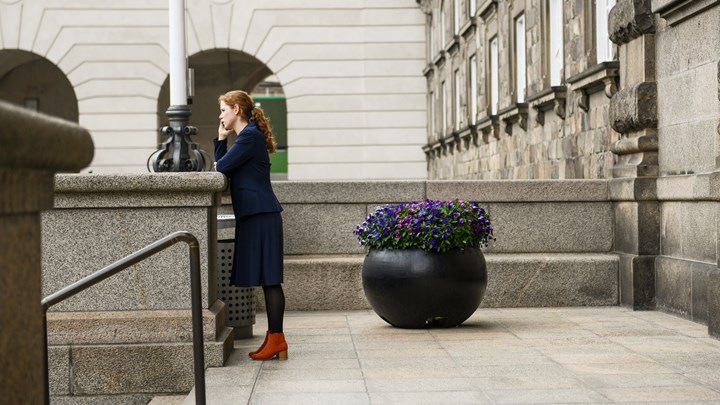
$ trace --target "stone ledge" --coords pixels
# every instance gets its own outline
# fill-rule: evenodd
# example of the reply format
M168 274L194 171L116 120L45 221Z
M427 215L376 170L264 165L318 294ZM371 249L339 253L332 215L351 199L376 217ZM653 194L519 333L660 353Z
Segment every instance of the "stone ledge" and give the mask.
M190 310L158 310L156 311L114 311L92 312L51 312L47 313L48 331L48 344L53 345L114 344L145 343L161 343L192 342L192 319ZM226 313L226 307L223 302L218 300L210 309L203 309L203 329L205 341L213 341L221 334L225 327Z
M226 177L216 172L195 172L191 173L103 174L60 174L55 176L55 187L54 208L100 208L123 207L167 207L214 206L220 204L220 193L228 187Z
M220 204L220 194L209 191L194 192L190 191L183 192L177 191L159 191L155 192L145 191L134 192L129 190L122 192L78 192L56 193L54 197L54 208L70 209L75 208L144 208L167 207L209 207Z
M657 201L657 189L656 184L657 178L653 177L644 178L640 177L636 178L627 178L613 179L609 180L609 193L611 201L626 201L630 202L645 201Z
M488 270L488 285L481 307L526 307L618 305L619 300L618 285L618 256L614 254L485 254Z
M425 181L352 181L348 182L320 181L307 182L297 181L279 181L273 183L273 188L281 204L286 203L359 203L400 202L416 200L422 200L425 195Z
M216 172L190 172L186 173L154 173L132 174L58 174L55 179L55 193L99 193L103 192L122 193L158 192L179 191L187 192L192 191L219 192L225 190L227 186L226 176Z
M564 202L587 201L609 201L607 180L510 180L492 181L460 180L458 181L427 181L427 197L431 199L471 199L486 202L549 202L560 201Z
M149 403L158 404L151 401L156 397L152 394L139 394L135 395L122 395L100 396L90 396L86 397L76 396L53 396L51 403L54 405L95 405L99 404L106 405L145 405Z
M362 268L365 255L344 255L342 256L286 256L285 261L283 288L286 296L286 310L342 310L369 309L370 306L365 297L362 285ZM259 287L256 291L256 306L260 312L264 309L264 297Z
M535 119L536 123L543 126L545 122L545 114L549 111L554 111L556 115L562 119L565 119L566 115L566 110L567 86L552 86L536 94L528 96L527 101L536 114Z
M489 284L482 307L520 307L618 305L618 256L612 253L554 254L511 254L485 253L488 269ZM365 255L346 256L299 256L286 258L285 278L286 310L352 310L369 309L362 286L362 268ZM258 311L264 311L264 298L258 288L257 301Z
M695 16L710 8L719 5L718 0L652 0L652 11L659 14L661 18L665 19L670 26L674 26Z

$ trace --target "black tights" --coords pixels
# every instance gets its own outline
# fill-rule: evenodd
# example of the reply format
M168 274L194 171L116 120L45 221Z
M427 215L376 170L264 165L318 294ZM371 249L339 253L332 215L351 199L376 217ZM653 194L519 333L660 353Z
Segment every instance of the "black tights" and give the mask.
M279 283L278 285L262 286L265 299L265 304L267 313L268 329L270 333L279 333L283 331L283 317L285 306L285 299L282 287Z

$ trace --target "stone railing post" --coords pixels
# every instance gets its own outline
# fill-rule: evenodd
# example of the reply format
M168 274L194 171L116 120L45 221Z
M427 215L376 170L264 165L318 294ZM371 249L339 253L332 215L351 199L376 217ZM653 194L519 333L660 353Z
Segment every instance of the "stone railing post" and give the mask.
M44 345L41 303L41 237L40 212L53 208L53 186L55 171L77 171L87 166L92 159L94 151L92 140L88 132L82 128L69 122L28 111L4 102L0 102L0 221L0 326L0 368L2 372L0 387L3 402L17 404L21 403L40 404L45 399L44 382Z
M610 123L613 129L623 135L612 146L611 151L618 156L613 171L614 180L610 182L610 195L614 202L615 220L615 250L620 256L620 304L637 309L649 309L654 307L655 289L655 258L660 252L660 226L661 212L657 197L656 182L659 171L658 164L657 109L657 88L655 76L655 16L651 12L651 0L619 0L610 13L608 24L611 40L619 47L620 71L620 89L612 98L610 104Z

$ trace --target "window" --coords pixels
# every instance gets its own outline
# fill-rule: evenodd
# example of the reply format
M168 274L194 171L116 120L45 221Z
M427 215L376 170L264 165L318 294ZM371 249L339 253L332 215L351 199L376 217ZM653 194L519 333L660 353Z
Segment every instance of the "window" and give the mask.
M477 58L475 54L470 58L469 67L469 89L470 101L469 120L470 124L476 124L477 108Z
M515 76L516 82L515 86L516 92L516 102L522 102L525 100L526 84L526 53L525 20L524 14L520 14L515 20L515 71Z
M458 35L459 34L460 24L460 15L459 0L454 0L453 5L453 31L454 35Z
M474 17L477 9L477 1L475 0L469 0L467 4L468 4L468 13L467 13L469 17Z
M549 0L549 48L550 52L549 56L550 76L550 86L557 86L562 84L562 74L564 63L563 14L563 8L562 4L563 0Z
M446 22L445 6L444 1L441 1L440 6L440 21L441 43L441 47L444 47L446 43L446 31L445 20Z
M596 20L595 25L596 29L595 31L597 63L613 60L612 49L612 44L609 38L608 27L608 17L610 11L617 1L614 0L595 0L595 15Z
M25 98L24 103L25 108L32 111L39 112L39 99L37 98Z
M442 124L441 133L444 135L446 131L447 127L447 109L446 84L444 80L441 85L441 93L442 101L441 99L442 115Z
M435 41L434 26L435 22L435 18L434 17L435 15L434 12L431 16L431 20L429 30L430 53L430 59L434 58L436 46Z
M436 108L435 107L435 93L431 91L430 94L430 121L431 137L433 140L436 136L435 119Z
M491 115L496 115L497 113L499 98L499 72L498 61L499 57L498 52L498 39L495 35L490 42L490 53L489 57L490 63L490 95L489 99L490 103L490 109Z
M461 119L460 96L461 98L460 91L460 74L458 68L454 73L454 96L453 101L454 121L454 128L456 131L460 129Z

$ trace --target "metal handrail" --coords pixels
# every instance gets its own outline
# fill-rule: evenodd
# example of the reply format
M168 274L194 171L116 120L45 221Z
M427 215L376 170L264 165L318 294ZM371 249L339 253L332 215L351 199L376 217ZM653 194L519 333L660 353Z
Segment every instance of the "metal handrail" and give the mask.
M190 233L181 231L173 233L139 250L47 297L41 300L43 321L45 350L44 362L45 376L45 404L49 405L49 380L48 359L47 310L52 306L80 292L141 261L179 242L187 242L190 252L191 309L192 317L194 364L195 392L196 404L206 405L203 343L203 335L199 246L198 240Z

